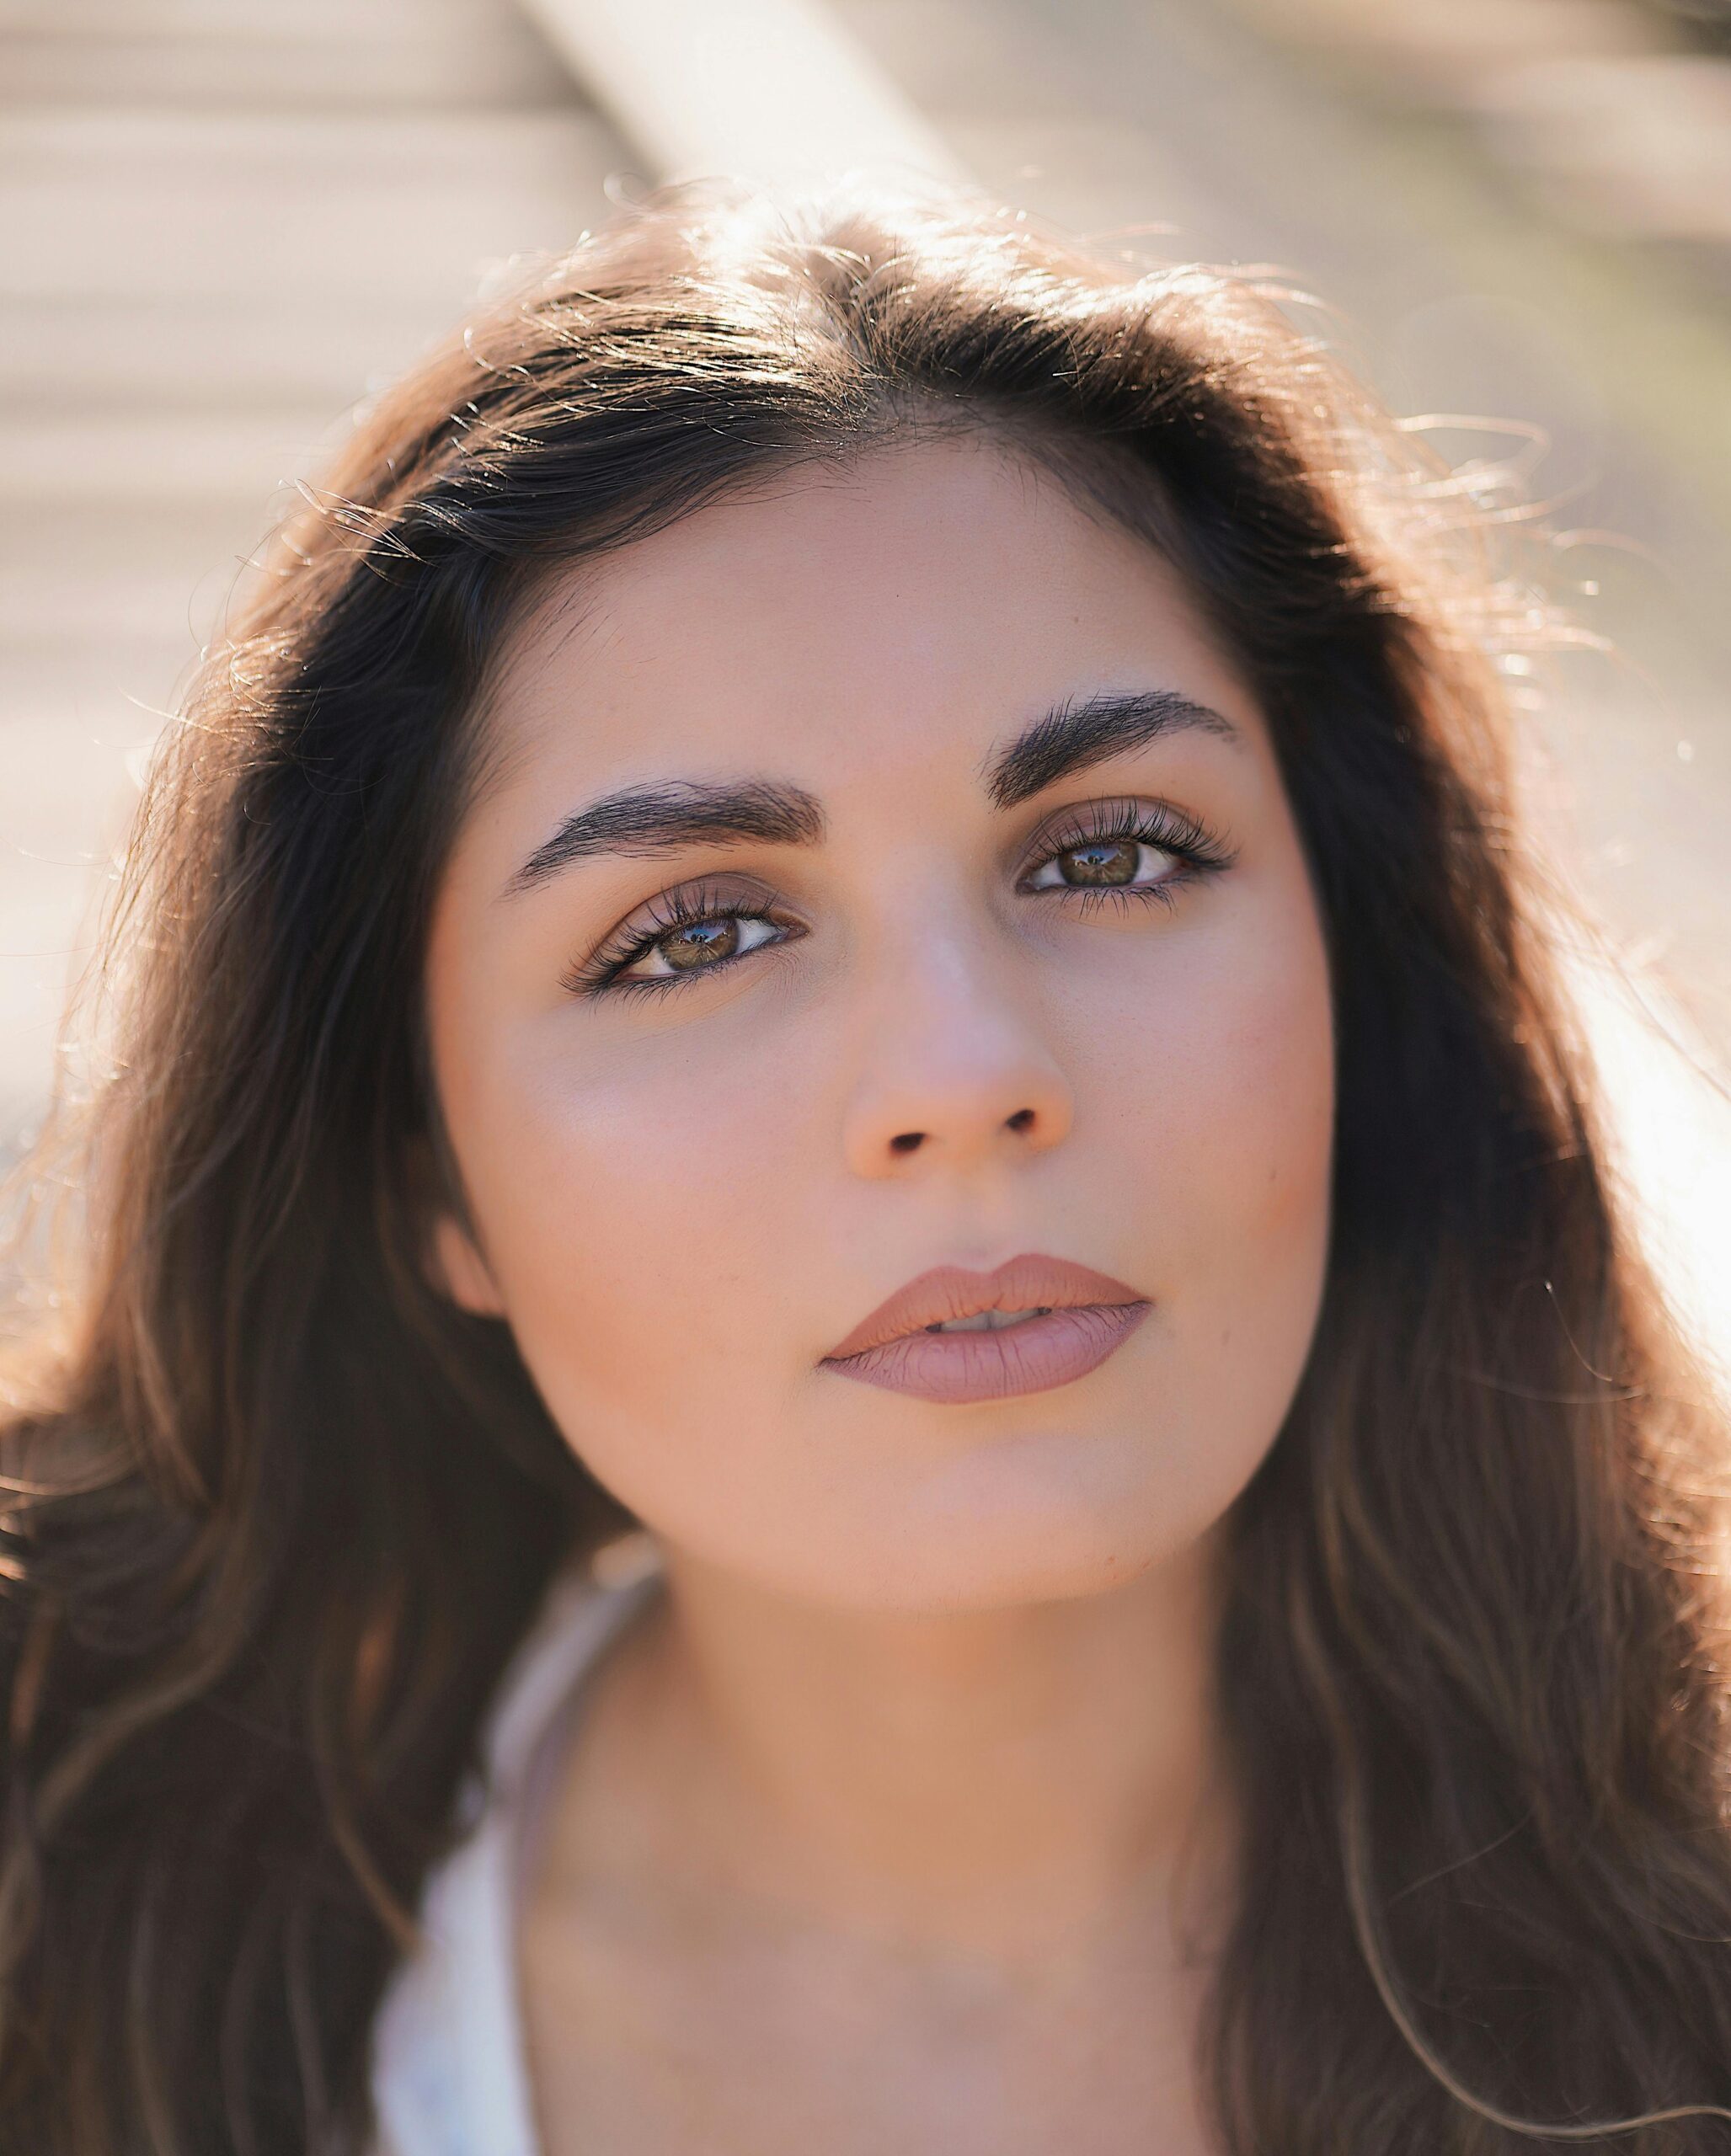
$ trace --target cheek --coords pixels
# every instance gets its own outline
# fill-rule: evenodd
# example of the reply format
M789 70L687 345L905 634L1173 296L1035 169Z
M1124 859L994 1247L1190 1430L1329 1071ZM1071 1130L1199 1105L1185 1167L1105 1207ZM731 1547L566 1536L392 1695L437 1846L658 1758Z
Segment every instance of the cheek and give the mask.
M1238 1412L1245 1428L1272 1436L1299 1378L1320 1305L1328 1247L1334 1093L1333 1018L1326 958L1313 914L1286 914L1281 931L1252 938L1194 1001L1188 1025L1163 1057L1164 1085L1145 1107L1140 1148L1157 1208L1158 1297L1164 1300L1188 1376L1213 1403L1216 1419Z
M1276 1267L1291 1244L1306 1245L1326 1228L1334 1095L1332 1014L1320 946L1295 937L1283 953L1266 952L1267 963L1239 971L1207 1011L1175 1071L1167 1127L1176 1181L1174 1197L1189 1225L1193 1254L1254 1267L1260 1253Z
M794 1171L783 1102L744 1064L660 1039L653 1054L616 1058L602 1071L585 1070L555 1021L500 1060L470 1111L476 1126L499 1136L483 1145L472 1169L476 1211L486 1227L489 1259L522 1353L556 1417L575 1438L598 1420L688 1415L708 1387L724 1390L748 1370L761 1331L751 1321L766 1275L775 1289L772 1223L781 1212L780 1186Z

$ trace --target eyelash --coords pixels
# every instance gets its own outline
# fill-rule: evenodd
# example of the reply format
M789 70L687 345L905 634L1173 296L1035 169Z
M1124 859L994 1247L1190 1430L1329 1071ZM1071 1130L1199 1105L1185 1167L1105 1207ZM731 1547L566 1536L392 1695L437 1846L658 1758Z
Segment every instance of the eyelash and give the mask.
M1076 820L1044 835L1040 857L1022 873L1034 876L1067 853L1088 846L1143 843L1172 856L1181 866L1160 884L1139 886L1028 886L1018 878L1018 889L1029 897L1055 895L1078 901L1084 917L1103 904L1151 901L1172 906L1178 888L1229 867L1235 857L1190 817L1166 805L1155 809L1136 802L1103 802L1080 812ZM751 951L689 972L624 979L625 969L649 953L663 937L681 928L727 920L777 921L773 898L721 894L700 883L665 894L649 904L649 925L606 942L588 962L568 973L562 984L574 995L653 995L729 969ZM805 932L791 921L776 921L791 932L752 949L773 948Z

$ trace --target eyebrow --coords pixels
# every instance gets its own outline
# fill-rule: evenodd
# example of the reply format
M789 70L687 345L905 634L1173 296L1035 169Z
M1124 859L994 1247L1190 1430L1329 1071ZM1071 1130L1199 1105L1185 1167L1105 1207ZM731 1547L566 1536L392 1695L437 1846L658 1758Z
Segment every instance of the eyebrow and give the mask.
M825 817L818 797L791 783L763 779L710 783L685 780L629 787L602 798L566 819L520 867L505 887L505 897L516 895L545 883L575 860L598 856L642 857L700 844L816 845L825 835ZM1210 734L1238 749L1245 746L1240 729L1217 711L1171 690L1103 694L1055 706L989 757L980 771L989 800L1001 812L1017 806L1059 780L1170 734L1189 730Z

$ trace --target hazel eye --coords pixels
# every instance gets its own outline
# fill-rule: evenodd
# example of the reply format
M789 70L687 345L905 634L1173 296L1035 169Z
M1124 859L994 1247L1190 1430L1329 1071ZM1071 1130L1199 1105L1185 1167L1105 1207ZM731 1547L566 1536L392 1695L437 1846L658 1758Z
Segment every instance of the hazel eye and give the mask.
M1032 842L1039 848L1033 867L1017 878L1017 889L1025 893L1079 894L1077 911L1087 913L1090 900L1144 899L1167 905L1176 904L1181 888L1204 879L1233 864L1234 851L1190 815L1170 803L1125 797L1091 803L1044 826Z
M662 932L631 963L612 977L619 980L665 979L716 969L767 942L780 940L782 931L762 915L739 914L710 916L680 924Z
M1081 890L1119 888L1152 888L1167 880L1181 865L1175 855L1167 850L1135 839L1098 839L1068 847L1050 858L1024 880L1026 888L1035 889L1071 889Z
M677 990L699 976L721 973L757 951L795 941L808 931L798 918L785 911L776 892L761 883L744 891L732 878L706 882L662 894L617 929L586 959L570 967L561 977L561 985L570 995L588 998L649 996Z

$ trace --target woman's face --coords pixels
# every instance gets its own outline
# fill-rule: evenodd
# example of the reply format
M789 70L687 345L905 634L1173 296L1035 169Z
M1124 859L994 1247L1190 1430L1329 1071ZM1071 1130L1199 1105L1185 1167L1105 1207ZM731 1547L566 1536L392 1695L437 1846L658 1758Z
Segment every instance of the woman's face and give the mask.
M1308 1352L1325 1275L1333 1076L1330 997L1320 919L1263 717L1173 574L1149 548L989 441L906 445L698 514L569 575L515 636L483 722L497 755L457 841L435 905L426 983L434 1070L475 1235L442 1217L434 1243L442 1281L465 1307L504 1316L553 1416L594 1473L670 1545L784 1593L906 1609L1001 1604L1104 1588L1198 1544L1242 1488L1278 1432ZM964 1271L886 1315L902 1344L834 1359L896 1289L939 1267ZM929 1332L989 1303L1052 1316Z

